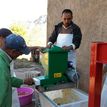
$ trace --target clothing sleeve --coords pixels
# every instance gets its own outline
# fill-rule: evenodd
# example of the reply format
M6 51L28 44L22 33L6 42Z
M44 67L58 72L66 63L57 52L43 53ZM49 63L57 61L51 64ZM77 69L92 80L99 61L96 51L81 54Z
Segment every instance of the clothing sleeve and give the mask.
M0 67L0 107L2 107L3 102L4 102L6 97L6 93L8 89L9 85L9 77L7 73L6 74L5 69L2 68L4 67ZM0 64L2 65L1 62Z
M17 87L17 88L21 86L23 84L23 80L15 77L11 77L11 83L12 87Z
M57 32L57 28L55 27L52 33L51 34L51 35L48 40L48 42L52 42L54 44L56 42L58 34Z
M75 49L79 48L79 47L81 43L82 38L82 34L80 28L78 27L74 29L73 32L74 35L73 40L73 44L75 45Z

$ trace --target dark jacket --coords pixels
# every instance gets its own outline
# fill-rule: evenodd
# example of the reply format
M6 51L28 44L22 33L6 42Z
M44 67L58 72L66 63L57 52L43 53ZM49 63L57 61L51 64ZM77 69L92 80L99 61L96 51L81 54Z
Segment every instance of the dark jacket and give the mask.
M71 21L71 25L73 30L73 44L75 45L75 49L79 48L80 44L81 44L82 34L80 29L77 25L72 22ZM58 35L60 32L60 28L62 27L63 23L62 22L57 25L55 25L55 27L50 37L49 38L48 42L52 42L54 44L56 42Z

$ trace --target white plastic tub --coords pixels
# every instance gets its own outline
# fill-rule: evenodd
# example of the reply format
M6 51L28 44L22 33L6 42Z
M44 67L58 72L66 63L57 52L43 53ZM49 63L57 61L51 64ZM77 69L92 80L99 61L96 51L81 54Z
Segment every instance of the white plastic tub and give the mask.
M38 91L39 96L40 104L41 107L88 107L88 98L87 94L81 91L82 90L67 88L69 89L63 89L51 91L46 92L42 93L39 93Z

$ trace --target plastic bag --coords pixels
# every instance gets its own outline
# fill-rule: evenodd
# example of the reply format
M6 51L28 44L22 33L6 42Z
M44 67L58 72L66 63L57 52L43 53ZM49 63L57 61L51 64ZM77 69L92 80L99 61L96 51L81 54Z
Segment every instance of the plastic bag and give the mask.
M17 89L16 88L12 88L12 107L20 107L19 98L18 99Z
M106 77L102 91L101 96L101 107L107 107L107 77Z
M75 68L68 68L68 72L67 70L66 74L69 80L75 83L77 83L79 81L80 77L79 73L77 72Z

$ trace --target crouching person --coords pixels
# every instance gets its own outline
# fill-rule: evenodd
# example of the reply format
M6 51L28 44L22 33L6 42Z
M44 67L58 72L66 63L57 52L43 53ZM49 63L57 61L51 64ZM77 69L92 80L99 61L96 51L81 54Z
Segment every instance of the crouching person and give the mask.
M21 36L13 34L10 34L10 35L6 37L5 41L5 45L0 49L0 107L12 107L12 87L19 87L23 84L31 85L33 84L33 80L34 79L30 78L23 80L19 79L15 77L11 77L10 66L11 61L15 59L19 56L23 54L29 54L30 52L29 48L27 46L25 41Z

